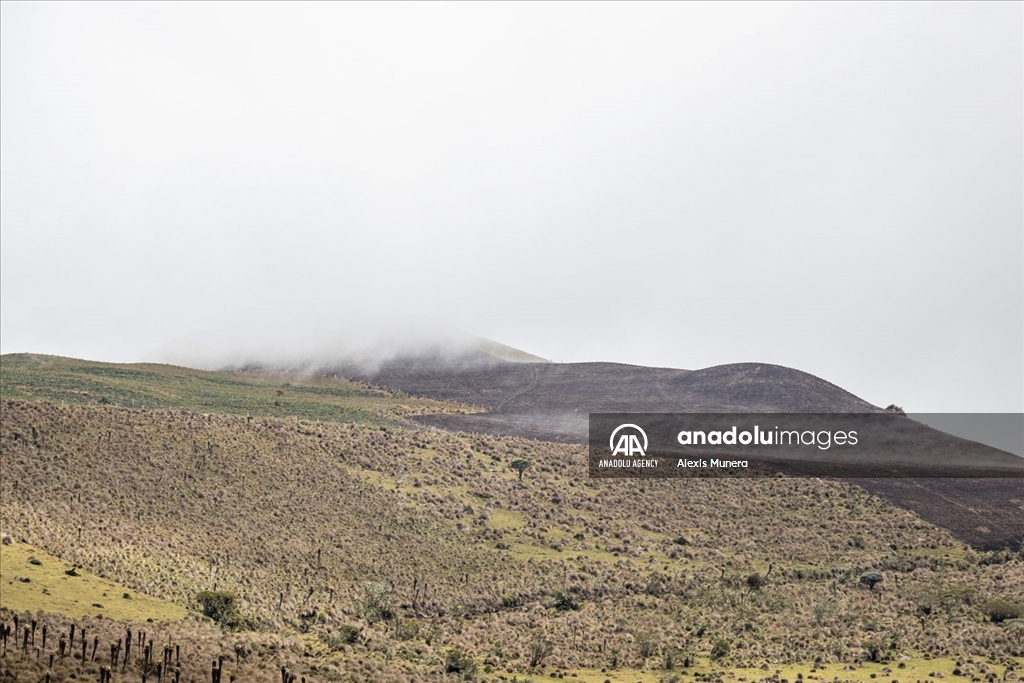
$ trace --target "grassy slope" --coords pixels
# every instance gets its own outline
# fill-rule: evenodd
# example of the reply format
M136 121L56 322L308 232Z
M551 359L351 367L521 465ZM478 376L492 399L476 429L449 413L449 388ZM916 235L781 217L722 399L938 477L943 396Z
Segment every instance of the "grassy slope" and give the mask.
M983 621L976 605L989 598L1024 596L1024 568L1017 558L996 565L917 518L847 485L808 481L676 482L588 481L580 448L519 440L273 418L256 419L185 412L6 402L0 408L0 451L5 469L0 485L2 529L107 578L192 609L197 591L216 588L238 591L246 614L261 622L264 632L304 633L309 680L440 680L444 652L458 646L508 679L554 680L528 668L529 643L539 637L555 644L545 671L571 672L584 681L660 681L665 652L675 646L697 658L683 680L692 682L698 673L751 681L771 675L870 680L871 673L889 680L879 663L847 670L869 640L884 641L886 657L910 656L908 667L891 678L917 680L936 670L951 676L953 657L989 656L1004 663L1021 645L1005 627ZM368 578L393 584L396 618L383 624L367 622L361 586ZM325 644L343 623L362 628L359 642L332 649ZM874 592L857 586L856 576L865 569L881 569L887 578ZM535 462L521 486L507 464L518 456ZM561 611L551 606L558 589L573 596L581 609ZM762 591L747 590L745 576L773 569ZM730 643L730 654L712 666L708 656L719 639ZM656 653L644 661L637 648L642 638L653 638ZM816 656L831 664L815 673L809 664Z
M203 371L161 364L113 364L33 354L7 354L0 357L0 398L20 400L40 400L77 405L112 404L131 408L174 409L264 417L295 416L305 420L398 425L402 417L410 414L469 411L474 409L448 403L402 396L342 379L317 375L297 375Z
M35 611L54 612L76 617L91 615L102 615L110 619L159 622L182 619L188 611L179 605L131 591L124 586L97 576L83 569L75 569L75 577L66 573L73 566L35 547L21 542L0 546L0 607L16 611Z

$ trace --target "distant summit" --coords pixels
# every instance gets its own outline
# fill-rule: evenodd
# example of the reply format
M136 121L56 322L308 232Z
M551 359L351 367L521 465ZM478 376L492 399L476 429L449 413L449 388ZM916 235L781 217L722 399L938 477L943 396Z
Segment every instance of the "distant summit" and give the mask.
M470 342L476 349L494 357L505 361L517 363L550 363L551 361L515 348L481 337L471 337Z

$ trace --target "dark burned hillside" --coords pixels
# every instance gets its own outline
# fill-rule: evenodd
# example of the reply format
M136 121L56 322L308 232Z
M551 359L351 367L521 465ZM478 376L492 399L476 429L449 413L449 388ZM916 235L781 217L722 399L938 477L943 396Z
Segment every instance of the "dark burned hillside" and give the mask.
M588 412L875 412L881 409L826 381L796 369L761 363L730 364L695 371L604 363L519 363L502 361L481 353L468 352L462 355L398 359L368 371L352 366L337 368L338 374L424 397L465 402L486 407L488 413L421 415L416 421L450 430L523 437L569 443L586 443ZM959 539L981 549L1021 548L1024 543L1024 480L922 479L860 480L856 482L899 506L912 510L931 522L952 531ZM928 457L929 453L915 453L916 457Z
M577 410L581 412L665 412L680 411L871 412L879 409L827 381L797 370L769 364L747 363L718 366L697 371L606 363L515 363L470 353L449 358L429 357L398 359L365 371L356 366L342 366L334 369L337 373L416 394L480 405L499 413Z
M416 395L483 406L488 413L465 416L429 416L421 421L449 428L579 443L586 441L586 415L591 412L872 412L877 408L827 381L797 370L769 364L748 363L719 366L695 371L604 363L519 363L502 361L482 354L469 353L448 358L427 357L399 359L368 370L355 366L332 368L329 372Z
M1016 554L978 554L922 520L850 485L812 480L645 482L588 480L581 447L497 437L283 419L4 401L0 407L0 440L4 469L0 490L3 530L79 566L135 589L198 610L201 591L231 591L239 596L233 628L252 634L295 634L304 645L303 673L311 680L440 680L452 672L488 679L567 671L622 680L616 672L704 667L768 669L815 660L840 679L859 677L839 663L900 657L977 655L1005 664L1024 647L1007 623L989 620L992 605L1016 603L1024 593L1024 567ZM529 462L522 483L509 465L520 458Z

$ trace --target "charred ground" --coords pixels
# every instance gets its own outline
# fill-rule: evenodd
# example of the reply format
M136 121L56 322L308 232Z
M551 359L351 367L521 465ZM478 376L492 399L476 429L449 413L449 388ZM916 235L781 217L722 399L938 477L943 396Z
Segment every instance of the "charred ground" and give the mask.
M400 358L368 369L355 365L342 365L331 370L344 376L426 398L451 400L483 406L487 413L422 415L416 421L450 430L574 443L586 443L588 412L790 412L794 413L881 412L880 408L823 379L795 369L763 363L738 363L696 370L645 367L612 363L520 363L504 361L482 352L467 351L459 355ZM957 447L963 441L937 433L928 453L907 453L916 460L933 457L934 475L928 478L856 479L856 483L897 505L913 511L979 549L1020 548L1024 540L1024 480L942 478L943 469L957 465Z

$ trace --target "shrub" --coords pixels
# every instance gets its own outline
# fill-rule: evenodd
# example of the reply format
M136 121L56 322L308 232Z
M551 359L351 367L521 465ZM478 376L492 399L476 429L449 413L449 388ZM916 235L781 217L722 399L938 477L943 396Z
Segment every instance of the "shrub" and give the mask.
M861 647L865 650L870 661L877 662L881 659L883 648L882 644L876 640L872 639L870 640L866 640L861 643Z
M885 580L883 576L880 572L874 571L863 572L859 578L859 582L871 589L873 589L875 585Z
M530 462L524 459L517 459L510 462L510 467L515 470L518 474L519 480L521 481L523 477L525 470L532 466Z
M675 667L679 651L675 646L669 645L664 648L664 669L672 671Z
M560 611L578 610L580 606L574 599L571 594L560 590L557 590L552 593L553 599L552 606Z
M237 609L237 597L233 592L225 591L202 591L197 596L197 600L200 604L204 615L225 626L236 626L239 620Z
M812 609L815 621L818 626L822 626L827 618L835 612L835 607L832 603L826 602L819 602L814 605Z
M398 639L404 641L411 640L419 636L420 628L419 623L411 619L397 620L395 624L395 634Z
M657 650L657 641L654 635L648 632L644 632L636 636L636 641L640 656L645 659L649 658L655 654Z
M1009 620L1021 618L1024 614L1024 606L1004 599L995 599L984 603L981 607L981 611L993 622L998 623Z
M953 586L943 590L941 594L940 602L947 611L960 604L972 605L975 598L976 589L969 586Z
M386 582L372 581L367 581L362 584L364 615L368 622L373 623L377 621L389 621L394 615L394 600L392 586Z
M445 669L446 673L455 673L462 674L467 678L474 675L477 670L477 663L469 655L459 648L454 648L446 652L445 657Z
M334 652L340 651L345 644L353 644L357 642L361 631L359 628L349 625L341 625L334 634L320 633L320 639Z
M534 638L530 643L529 647L530 661L530 667L538 667L547 657L551 655L554 649L552 643L542 638Z
M731 649L730 643L724 639L717 639L712 648L710 655L711 659L716 660L722 659L728 655Z

